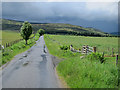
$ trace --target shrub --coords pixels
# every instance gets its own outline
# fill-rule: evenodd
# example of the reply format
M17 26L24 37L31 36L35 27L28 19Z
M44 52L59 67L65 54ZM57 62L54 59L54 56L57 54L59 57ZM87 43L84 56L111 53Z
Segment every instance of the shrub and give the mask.
M69 46L65 45L59 47L61 48L59 49L64 50L68 50L69 48Z
M5 48L4 52L2 54L2 60L0 57L0 62L3 62L1 63L3 64L0 63L0 67L1 65L6 63L12 59L15 55L22 52L26 50L35 44L35 41L39 39L39 37L36 33L35 38L30 39L28 40L28 44L26 45L24 41L24 40L17 43L7 48Z
M71 58L64 60L59 63L57 67L57 70L60 75L64 77L65 80L70 88L115 88L117 87L118 79L118 72L117 67L113 66L115 65L110 65L106 63L105 64L97 63L96 65L96 62L92 62L89 60L88 60L85 58L81 60L80 59L79 57L71 57Z
M45 34L45 30L41 29L40 29L36 32L39 33L39 36L43 36L41 35Z
M20 33L23 38L24 39L25 39L27 45L27 40L28 40L32 33L32 25L28 22L26 22L28 21L24 22L22 27L21 28L21 32Z
M35 38L35 40L38 40L39 38L39 33L36 33Z
M100 61L101 63L105 62L104 54L96 53L92 53L87 56L89 60Z
M10 54L8 52L4 52L2 55L5 56Z

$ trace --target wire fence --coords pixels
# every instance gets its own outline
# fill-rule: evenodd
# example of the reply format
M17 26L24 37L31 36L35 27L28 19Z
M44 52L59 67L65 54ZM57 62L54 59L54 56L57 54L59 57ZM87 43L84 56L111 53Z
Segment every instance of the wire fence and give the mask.
M25 39L19 39L17 40L6 43L2 45L0 43L0 50L3 50L4 52L4 49L13 45ZM35 33L34 36L28 39L31 39L35 37Z
M13 45L23 40L24 39L20 39L10 42L6 43L3 45L0 44L0 50L4 49Z

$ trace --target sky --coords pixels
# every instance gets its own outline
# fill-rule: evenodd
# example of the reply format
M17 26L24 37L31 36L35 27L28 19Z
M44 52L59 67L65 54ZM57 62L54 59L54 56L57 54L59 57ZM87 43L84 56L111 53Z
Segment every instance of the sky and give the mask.
M47 2L7 2L7 0L3 2L2 3L2 18L11 19L16 20L33 22L44 23L65 23L82 26L85 27L91 27L99 29L102 31L107 32L117 32L118 30L118 2L63 2L64 1L62 0L57 0L59 1L63 1L61 2L54 2L54 0L47 0Z

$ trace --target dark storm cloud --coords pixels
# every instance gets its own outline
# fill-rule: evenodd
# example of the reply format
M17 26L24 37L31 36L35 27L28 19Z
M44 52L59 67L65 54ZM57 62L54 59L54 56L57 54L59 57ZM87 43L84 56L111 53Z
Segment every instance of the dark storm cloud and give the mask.
M30 18L29 19L31 18L35 20L42 19L50 18L51 16L51 18L54 17L74 17L79 16L79 11L78 13L79 9L77 12L73 9L75 8L71 8L71 6L74 7L77 3L76 3L72 5L72 3L67 4L69 3L3 3L3 17L13 17L11 18L15 17L16 18L17 16L19 20L20 17L24 19Z
M81 25L85 27L92 27L100 29L105 31L106 32L110 32L116 30L117 26L117 17L115 12L114 11L116 7L115 8L115 4L111 3L106 3L99 5L95 6L96 4L93 5L88 3L65 3L67 2L62 3L58 3L52 2L47 3L39 2L41 3L36 2L32 3L24 2L20 3L10 2L4 2L2 5L2 14L3 18L13 19L16 20L20 20L27 21L25 20L32 22L38 22L55 23L67 23L77 25ZM110 8L112 4L113 6L114 7L110 9L106 9L106 7ZM102 8L99 6L103 5ZM109 15L108 13L109 11Z

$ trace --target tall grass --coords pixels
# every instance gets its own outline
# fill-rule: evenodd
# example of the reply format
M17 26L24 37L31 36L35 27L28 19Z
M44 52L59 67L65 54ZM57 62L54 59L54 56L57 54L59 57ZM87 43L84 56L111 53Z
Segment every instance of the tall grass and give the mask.
M78 57L73 57L75 58L70 58L59 63L58 67L57 68L58 71L61 76L63 76L68 85L72 88L117 88L118 82L118 68L113 65L108 64L104 64L88 61L90 60L85 59L81 59Z
M72 44L75 49L79 49L80 48L81 50L83 45L88 45L92 47L96 46L97 48L97 52L103 52L108 55L111 55L112 53L112 47L114 49L114 53L117 54L118 52L118 38L114 37L96 37L82 36L76 36L62 35L48 35L49 38L50 36L50 38L59 42L64 45L71 45Z
M0 29L1 34L2 32L2 36L1 40L2 38L2 43L3 45L10 42L20 39L22 39L22 37L21 37L19 32L17 31L12 31L8 30L2 31L4 30L1 31Z
M63 77L67 83L69 87L74 88L117 88L118 86L118 68L115 63L115 57L105 57L105 63L102 63L98 60L89 60L89 57L85 55L83 55L79 53L74 53L69 50L64 50L60 49L60 46L63 45L71 45L71 44L77 49L83 46L83 45L96 46L99 50L99 52L107 51L107 47L114 48L116 49L116 53L117 51L117 46L118 46L117 42L117 38L105 37L91 37L73 36L55 35L44 35L45 42L51 54L60 58L64 58L64 61L60 62L57 67L57 73ZM84 56L84 58L79 58L82 56ZM107 42L110 41L112 42ZM105 53L108 54L107 52Z
M39 34L37 34L34 36L36 37L28 40L28 44L26 45L25 41L23 40L7 48L5 48L3 53L2 54L2 58L0 58L0 63L1 61L0 66L6 63L11 60L14 56L22 52L23 52L28 49L36 43L35 41L39 39Z

